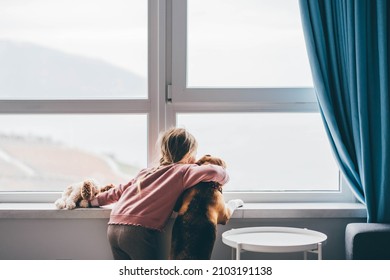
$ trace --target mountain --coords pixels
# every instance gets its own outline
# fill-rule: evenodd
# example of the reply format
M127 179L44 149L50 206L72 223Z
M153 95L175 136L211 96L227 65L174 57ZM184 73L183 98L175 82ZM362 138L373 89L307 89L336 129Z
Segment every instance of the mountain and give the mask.
M110 157L94 153L89 152L44 138L29 136L6 135L0 133L0 191L63 191L70 184L78 182L88 178L94 179L102 185L112 183L116 185L126 182L132 178L135 174L137 167L123 164Z
M138 98L146 97L147 87L146 79L139 76L129 71L111 64L102 60L75 55L37 45L29 43L25 43L0 40L0 98L11 99L75 99Z

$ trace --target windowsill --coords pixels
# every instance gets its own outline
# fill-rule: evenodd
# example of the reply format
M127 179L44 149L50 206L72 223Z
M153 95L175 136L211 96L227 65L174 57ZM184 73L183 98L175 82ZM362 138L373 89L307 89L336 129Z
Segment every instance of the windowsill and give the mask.
M365 206L359 203L247 203L241 208L236 210L232 217L237 219L266 218L366 218L366 213ZM50 203L0 203L0 219L108 219L110 215L110 207L80 209L68 210L59 210L55 208L54 204Z

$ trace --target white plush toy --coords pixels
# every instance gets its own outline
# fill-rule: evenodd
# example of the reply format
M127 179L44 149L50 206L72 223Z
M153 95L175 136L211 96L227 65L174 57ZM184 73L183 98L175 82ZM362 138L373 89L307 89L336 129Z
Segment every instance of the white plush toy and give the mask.
M96 195L100 193L108 190L114 187L113 185L108 185L102 188L99 188L96 182L92 180L84 180L86 181L79 182L68 186L63 192L61 197L55 201L55 205L57 209L73 209L77 207L86 208L90 207L89 201L93 199Z

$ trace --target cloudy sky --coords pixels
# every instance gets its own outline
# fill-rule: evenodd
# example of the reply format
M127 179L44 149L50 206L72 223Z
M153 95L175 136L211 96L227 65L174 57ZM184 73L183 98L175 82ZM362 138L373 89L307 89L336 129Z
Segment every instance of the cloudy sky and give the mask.
M193 86L222 86L233 87L237 86L250 87L312 87L312 82L301 24L298 0L189 0L188 5L188 63L189 78L188 85Z
M188 0L188 58L189 86L220 86L231 87L238 86L249 87L300 87L312 86L299 15L298 0L240 0L240 6L235 5L237 0ZM46 0L1 0L0 5L0 39L6 39L32 43L83 56L101 59L145 77L147 72L147 0L62 0L58 1Z
M61 0L57 1L47 0L0 0L0 39L31 43L82 56L101 59L140 75L146 78L147 68L147 1L143 0Z

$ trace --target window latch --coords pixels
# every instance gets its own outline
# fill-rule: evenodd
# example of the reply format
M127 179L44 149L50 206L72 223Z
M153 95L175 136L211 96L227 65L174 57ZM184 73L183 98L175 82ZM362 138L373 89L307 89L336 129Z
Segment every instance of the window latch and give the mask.
M167 85L166 98L166 102L168 103L172 103L172 85L170 84Z

